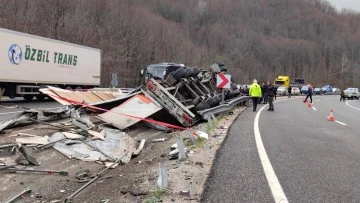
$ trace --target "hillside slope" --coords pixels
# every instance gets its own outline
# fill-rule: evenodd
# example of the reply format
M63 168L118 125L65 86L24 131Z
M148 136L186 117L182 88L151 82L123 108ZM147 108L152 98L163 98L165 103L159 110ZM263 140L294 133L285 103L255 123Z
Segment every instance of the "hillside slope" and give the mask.
M150 63L165 62L176 62L205 68L217 61L224 61L238 83L247 83L254 78L263 81L272 81L278 75L283 74L304 78L315 85L330 83L341 86L341 73L344 77L343 86L360 86L358 78L360 74L360 15L349 12L338 14L326 1L318 0L213 0L200 0L196 1L182 0L103 0L70 0L54 1L36 0L19 2L10 0L2 0L0 4L0 27L98 48L103 51L102 85L109 86L112 72L117 72L120 76L120 84L123 88L136 86L140 69Z

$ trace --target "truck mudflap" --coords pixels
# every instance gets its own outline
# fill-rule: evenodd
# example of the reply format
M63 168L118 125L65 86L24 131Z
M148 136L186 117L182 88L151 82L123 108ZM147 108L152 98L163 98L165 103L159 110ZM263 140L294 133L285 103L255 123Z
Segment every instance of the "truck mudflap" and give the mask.
M250 99L250 97L248 96L240 96L242 97L237 97L227 101L226 102L212 108L209 108L201 111L197 111L197 112L201 117L202 119L207 120L213 116L215 116L221 113L227 112L236 106L240 106L238 105L244 106Z
M141 91L145 94L149 95L150 97L163 106L163 108L167 110L171 115L183 125L186 127L190 127L192 126L200 120L200 117L191 112L189 109L193 107L193 106L186 107L171 94L160 84L155 80L154 79L150 79L146 84L146 85L142 87Z

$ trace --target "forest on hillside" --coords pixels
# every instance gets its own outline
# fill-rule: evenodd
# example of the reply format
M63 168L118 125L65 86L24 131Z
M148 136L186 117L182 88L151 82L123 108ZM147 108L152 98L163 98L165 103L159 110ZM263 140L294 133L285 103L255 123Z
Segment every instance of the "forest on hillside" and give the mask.
M28 0L24 1L8 0L0 0L0 27L101 49L102 53L102 70L101 82L103 86L110 86L111 73L118 72L120 87L133 87L137 85L140 70L150 63L167 62L183 63L187 65L208 68L212 63L220 61L225 62L236 83L248 83L255 78L261 81L273 81L277 75L287 75L304 79L316 86L330 83L340 87L354 86L360 88L360 14L350 11L343 11L339 14L326 0L175 0Z

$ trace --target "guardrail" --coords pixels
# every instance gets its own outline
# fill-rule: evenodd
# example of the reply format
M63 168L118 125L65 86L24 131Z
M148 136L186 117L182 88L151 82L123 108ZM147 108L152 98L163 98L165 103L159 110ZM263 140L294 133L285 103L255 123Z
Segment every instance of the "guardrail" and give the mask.
M205 120L207 120L212 117L225 112L231 109L235 106L241 104L241 105L245 105L246 102L250 100L251 97L247 96L241 96L226 102L215 107L196 112Z

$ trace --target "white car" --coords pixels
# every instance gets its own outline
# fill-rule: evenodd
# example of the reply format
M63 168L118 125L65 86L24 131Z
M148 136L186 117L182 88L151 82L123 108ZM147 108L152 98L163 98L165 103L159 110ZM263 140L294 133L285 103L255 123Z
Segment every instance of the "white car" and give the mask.
M300 95L300 89L297 87L292 87L291 92L292 95Z
M337 94L341 92L342 91L338 88L334 88L332 89L333 93L336 93Z
M277 88L276 94L279 95L284 95L282 96L287 95L287 87L283 86L281 86Z
M346 98L351 99L355 99L359 100L360 96L360 93L358 88L348 88L344 91L345 97Z

